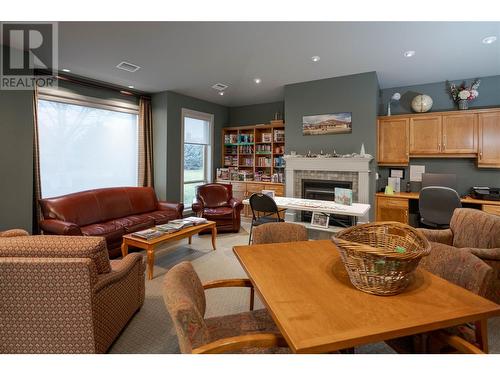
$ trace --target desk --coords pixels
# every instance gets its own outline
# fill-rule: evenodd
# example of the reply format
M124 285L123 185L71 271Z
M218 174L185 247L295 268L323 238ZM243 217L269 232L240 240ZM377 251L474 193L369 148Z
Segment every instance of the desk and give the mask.
M418 205L419 193L415 192L405 193L407 192L402 192L391 195L387 195L383 193L376 193L376 221L396 221L410 224L409 218L409 214L412 210L412 205ZM479 209L492 214L500 215L500 201L479 200L469 197L461 198L462 204L466 207L471 207Z
M281 197L275 197L274 199L278 207L284 209L290 209L302 211L308 211L350 216L355 218L362 217L367 214L370 208L370 204L354 203L351 206L339 204L332 201L314 200L297 198ZM249 199L242 200L244 205L249 205Z
M329 240L245 246L235 246L233 250L255 288L294 353L326 353L357 346L430 331L475 321L486 319L500 314L500 306L419 268L416 272L414 281L403 293L391 297L367 294L356 289L350 282L335 245Z

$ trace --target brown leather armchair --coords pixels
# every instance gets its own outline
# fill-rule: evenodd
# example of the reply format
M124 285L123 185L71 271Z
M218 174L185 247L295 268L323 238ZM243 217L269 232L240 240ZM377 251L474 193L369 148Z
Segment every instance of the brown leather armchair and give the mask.
M197 186L196 192L196 196L193 201L192 208L193 212L197 215L216 222L218 232L239 232L241 220L240 215L243 205L240 200L233 198L232 191L232 185L228 184L212 183Z

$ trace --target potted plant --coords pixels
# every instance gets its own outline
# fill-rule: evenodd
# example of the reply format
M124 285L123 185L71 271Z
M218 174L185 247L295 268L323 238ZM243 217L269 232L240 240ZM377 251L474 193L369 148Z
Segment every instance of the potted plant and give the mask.
M471 86L467 87L464 82L458 87L453 83L449 83L450 93L454 101L454 102L458 103L458 107L460 110L464 110L468 109L468 102L474 100L479 95L477 90L480 84L480 79L475 79Z

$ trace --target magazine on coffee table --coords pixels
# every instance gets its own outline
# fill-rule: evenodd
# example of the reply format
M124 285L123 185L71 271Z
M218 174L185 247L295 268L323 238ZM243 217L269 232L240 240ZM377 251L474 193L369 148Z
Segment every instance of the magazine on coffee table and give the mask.
M147 229L145 230L144 230L132 233L133 236L149 240L159 237L165 234L164 232L154 229Z

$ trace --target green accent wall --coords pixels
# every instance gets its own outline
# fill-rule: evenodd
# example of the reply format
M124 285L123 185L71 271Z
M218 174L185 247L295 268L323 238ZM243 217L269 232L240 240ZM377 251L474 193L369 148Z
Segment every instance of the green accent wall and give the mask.
M16 228L21 228L32 232L33 192L33 91L10 91L0 90L0 170L2 174L2 181L0 185L0 231Z
M481 186L500 187L500 169L492 169L476 168L475 159L465 159L461 158L453 159L419 159L411 158L409 164L426 166L426 172L433 173L452 173L457 175L457 190L460 195L466 195L472 186ZM413 113L410 102L417 94L428 94L433 100L433 105L431 112L440 111L457 110L457 106L452 100L445 82L436 82L427 84L381 89L379 95L379 115L386 115L388 101L394 92L399 92L402 96L400 102L391 104L391 114ZM500 75L495 76L480 77L481 81L478 98L470 103L470 108L483 107L500 107ZM377 190L384 188L391 168L379 167L380 179L377 184ZM474 78L461 80L452 81L459 85L465 80L467 85L471 84ZM407 175L410 168L406 168ZM414 189L419 187L415 184Z
M310 150L314 153L318 153L322 150L326 153L332 153L334 148L340 154L359 152L363 142L367 153L375 155L376 145L376 126L378 86L377 76L374 71L360 74L346 76L293 84L285 86L285 114L286 124L285 128L286 152L295 151L300 154L305 154ZM339 112L352 112L352 133L310 136L304 136L302 132L302 116L336 113ZM375 174L377 168L375 158L371 164L372 174L370 178L371 200L372 205L375 189Z
M181 200L181 145L182 141L181 136L182 117L181 113L183 108L212 114L214 114L214 142L213 153L214 169L221 166L221 129L228 125L229 111L227 107L205 101L170 91L155 93L152 97L154 132L154 154L155 188L159 198L177 202Z
M233 107L229 107L229 126L241 126L268 123L273 119L276 112L280 113L282 120L284 115L284 102L276 102L259 104Z

